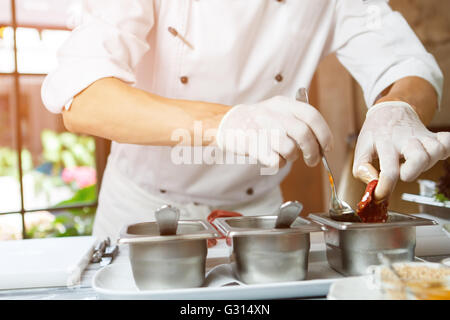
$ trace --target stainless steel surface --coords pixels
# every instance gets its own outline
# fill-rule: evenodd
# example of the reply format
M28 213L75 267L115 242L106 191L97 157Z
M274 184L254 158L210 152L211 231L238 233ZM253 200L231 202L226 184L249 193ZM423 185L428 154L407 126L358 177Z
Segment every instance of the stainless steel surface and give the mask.
M164 236L159 233L158 222L152 222L140 223L126 226L122 232L118 243L129 243L129 256L136 285L140 290L198 287L203 284L205 277L205 266L207 251L207 239L216 238L220 236L214 228L206 222L198 220L180 220L178 224L177 234Z
M96 263L100 262L102 258L102 254L103 254L102 252L97 250L98 251L94 251L92 256L91 261L92 263Z
M307 217L318 223L322 224L326 246L327 259L330 266L334 269L342 274L349 276L360 275L365 274L369 265L379 265L378 253L382 253L387 256L392 262L407 261L413 261L416 242L416 226L427 225L435 225L435 221L403 214L393 212L389 212L388 222L384 223L362 223L340 222L333 220L326 214L311 214Z
M395 227L412 226L438 225L438 223L433 220L423 218L408 214L404 214L388 211L388 217L387 222L383 223L373 223L351 222L347 222L337 221L333 219L326 213L314 213L309 215L308 217L317 223L327 226L335 228L339 230L366 229L374 229Z
M308 265L308 257L310 246L310 232L319 231L320 227L311 221L298 217L291 226L291 228L281 229L274 228L277 216L256 216L248 217L218 218L213 222L227 237L231 237L233 246L232 259L236 264L236 272L239 279L248 284L304 280L306 278Z
M113 259L110 257L103 257L100 262L100 266L103 267L107 265L111 264Z
M173 207L169 205L165 205L155 211L155 217L158 224L160 235L175 235L177 232L178 221L180 217L180 212L178 208Z
M315 222L299 217L292 223L290 228L283 229L275 228L275 223L278 216L270 215L265 216L245 216L241 217L219 218L215 219L213 223L223 234L229 237L248 235L261 235L276 234L299 233L307 233L321 231L321 226Z
M362 222L358 215L356 215L355 211L344 201L338 198L333 177L325 156L322 152L322 162L327 172L329 179L331 191L330 206L329 213L335 220L347 222Z
M112 263L112 262L118 254L119 252L119 247L118 245L114 245L116 246L106 248L101 260L100 263L101 266L105 266Z
M106 241L104 240L105 241L100 241L96 246L93 252L92 259L91 257L91 262L96 263L100 261L106 246Z
M296 201L289 201L284 203L280 206L280 207L278 211L278 216L275 223L275 228L289 228L296 219L300 214L303 208L302 204Z
M147 222L134 224L126 226L122 229L120 237L118 241L119 244L132 243L164 242L174 240L195 240L216 238L220 236L214 228L207 222L199 220L181 220L178 222L177 235L160 235L157 222Z
M336 189L333 176L322 148L320 149L322 160L323 165L327 172L329 179L331 191L330 206L329 212L332 217L336 220L342 221L357 222L361 222L360 218L356 214L354 210L346 202L339 199L337 195ZM308 93L306 88L300 88L297 92L296 96L296 100L302 102L309 103Z
M179 240L179 241L157 242L149 244L142 243L138 244L134 244L130 246L130 258L133 274L137 287L142 290L159 289L182 288L198 287L203 284L205 277L205 268L207 249L207 242L204 240Z
M101 261L106 249L110 244L110 238L108 237L104 240L99 242L96 246L93 252L93 254L91 260L92 263L97 263Z

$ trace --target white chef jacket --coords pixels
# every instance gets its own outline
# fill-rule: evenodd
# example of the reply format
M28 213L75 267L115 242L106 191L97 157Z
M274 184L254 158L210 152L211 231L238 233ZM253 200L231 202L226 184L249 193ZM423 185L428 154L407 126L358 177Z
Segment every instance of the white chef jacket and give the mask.
M433 56L428 53L400 14L392 11L385 1L340 0L93 0L86 0L79 24L58 52L58 67L47 76L42 87L43 102L50 112L59 113L75 95L100 78L115 77L144 90L169 98L203 101L231 105L256 102L278 95L294 97L298 87L308 87L317 66L323 57L333 52L362 87L367 105L371 106L382 91L397 80L407 76L417 76L428 80L435 88L440 98L442 94L443 76ZM133 145L113 142L109 160L122 174L132 178L131 182L146 192L168 200L180 202L197 202L215 206L250 201L274 189L289 172L289 165L274 175L260 175L259 165L176 165L170 159L170 147ZM134 107L124 105L131 113Z

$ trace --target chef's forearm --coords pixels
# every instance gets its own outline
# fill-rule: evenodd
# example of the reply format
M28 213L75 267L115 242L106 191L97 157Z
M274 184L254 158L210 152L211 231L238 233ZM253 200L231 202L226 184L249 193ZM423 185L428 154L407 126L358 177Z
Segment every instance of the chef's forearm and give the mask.
M147 145L175 145L180 142L172 139L172 134L177 129L183 129L190 133L192 143L194 142L193 135L195 121L201 121L203 131L217 128L224 114L228 111L230 107L223 105L211 103L164 98L130 86L115 78L105 78L97 81L75 97L69 111L63 111L64 124L69 131L73 132L93 135L123 143ZM203 140L201 144L207 144L211 141Z
M424 124L427 125L431 122L438 106L438 96L433 86L427 81L418 77L406 77L397 81L383 92L383 96L376 103L388 101L403 101L409 103L415 110Z

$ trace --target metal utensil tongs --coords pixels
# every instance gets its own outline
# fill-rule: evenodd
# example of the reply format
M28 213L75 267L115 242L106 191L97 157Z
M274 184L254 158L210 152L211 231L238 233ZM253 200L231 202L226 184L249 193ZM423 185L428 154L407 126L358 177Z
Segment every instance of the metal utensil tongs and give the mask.
M333 177L329 166L324 153L322 149L319 144L322 162L327 172L330 184L331 190L331 194L329 214L335 220L349 222L361 222L361 219L357 216L355 212L346 202L339 199L337 195L336 189ZM296 101L304 102L309 104L309 100L308 95L306 88L301 87L297 92L296 97Z
M119 250L118 246L117 245L111 246L113 247L110 246L111 242L109 237L106 238L106 239L98 243L95 249L94 250L91 260L92 263L99 263L100 261L100 265L103 266L110 264L117 255Z

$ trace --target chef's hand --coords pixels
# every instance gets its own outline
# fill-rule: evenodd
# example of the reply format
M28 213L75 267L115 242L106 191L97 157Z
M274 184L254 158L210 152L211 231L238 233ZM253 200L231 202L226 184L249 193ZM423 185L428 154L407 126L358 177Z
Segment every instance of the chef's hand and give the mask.
M305 163L309 166L316 166L320 160L319 144L326 151L330 150L332 145L332 134L326 122L319 112L312 105L281 96L277 96L255 104L243 104L235 106L223 117L219 126L216 139L219 149L241 155L245 155L257 160L266 167L278 167L286 161L295 161L299 156L299 150L301 149Z
M407 102L393 101L388 101L377 104L369 109L358 139L355 152L353 168L353 175L366 183L370 180L378 178L378 173L371 164L373 159L378 156L380 164L379 182L375 190L375 199L379 200L386 199L392 192L399 177L402 181L409 182L413 181L423 172L429 169L437 162L450 157L450 132L433 133L426 128L413 108ZM401 159L405 160L402 164Z

